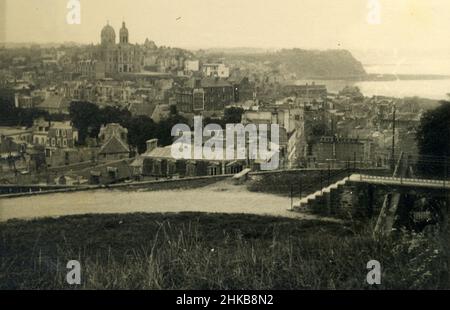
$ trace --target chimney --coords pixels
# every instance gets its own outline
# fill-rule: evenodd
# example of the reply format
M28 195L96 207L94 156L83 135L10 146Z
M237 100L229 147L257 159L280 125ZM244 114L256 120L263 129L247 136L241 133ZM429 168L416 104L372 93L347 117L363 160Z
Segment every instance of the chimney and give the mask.
M157 148L158 144L158 139L151 139L146 142L147 148L146 152L150 152Z

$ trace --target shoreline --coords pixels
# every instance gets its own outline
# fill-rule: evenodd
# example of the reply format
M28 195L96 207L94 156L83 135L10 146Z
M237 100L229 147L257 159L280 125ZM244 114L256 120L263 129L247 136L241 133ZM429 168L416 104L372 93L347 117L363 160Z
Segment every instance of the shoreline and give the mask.
M296 81L309 80L336 81L364 82L383 81L408 81L431 80L445 80L450 79L450 75L428 74L387 74L381 73L379 74L375 73L371 73L364 76L338 76L334 77L326 76L318 76L306 77L298 79Z

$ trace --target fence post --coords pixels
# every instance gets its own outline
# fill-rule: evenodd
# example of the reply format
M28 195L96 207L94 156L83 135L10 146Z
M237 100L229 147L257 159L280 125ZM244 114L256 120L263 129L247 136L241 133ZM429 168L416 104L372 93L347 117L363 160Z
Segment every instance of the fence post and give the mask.
M347 168L348 178L350 178L350 163L348 158L347 160Z
M302 199L302 180L300 176L299 192L299 198Z
M328 165L328 185L332 184L331 183L331 173L330 162Z
M294 185L290 184L290 190L291 204L291 210L293 210L293 186Z
M446 182L448 175L448 167L447 156L445 156L444 161L445 161L445 165L444 180L444 191L446 188Z
M447 215L449 214L450 200L450 190L448 190L445 188L444 191L444 195L446 192L446 211ZM446 181L447 181L448 175L448 158L449 157L445 156L445 177L444 182ZM444 187L445 187L445 183L444 183Z
M320 170L320 186L322 192L323 186L323 181L322 170Z

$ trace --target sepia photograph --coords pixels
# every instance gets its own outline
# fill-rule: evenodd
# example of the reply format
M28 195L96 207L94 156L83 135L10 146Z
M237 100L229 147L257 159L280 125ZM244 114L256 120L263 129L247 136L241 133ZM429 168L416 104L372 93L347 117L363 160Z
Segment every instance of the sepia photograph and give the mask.
M106 290L175 291L165 304L210 307L216 305L277 305L283 300L275 291L335 291L450 290L450 233L449 229L450 181L450 2L446 0L27 0L0 0L0 291Z

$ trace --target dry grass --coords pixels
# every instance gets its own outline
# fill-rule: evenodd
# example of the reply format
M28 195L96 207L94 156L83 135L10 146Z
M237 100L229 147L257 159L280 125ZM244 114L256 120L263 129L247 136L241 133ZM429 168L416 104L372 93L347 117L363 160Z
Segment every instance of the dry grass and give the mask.
M73 289L65 282L67 261L75 259L80 261L82 266L82 285L74 288L86 289L365 289L370 288L366 283L366 264L370 259L380 260L383 269L382 284L379 288L448 288L446 258L441 251L435 252L436 243L427 241L421 242L411 251L410 237L404 237L401 241L386 240L380 243L371 239L368 229L340 224L247 215L238 215L184 213L170 214L89 215L31 221L10 221L0 225L0 289ZM415 236L414 240L423 240Z

